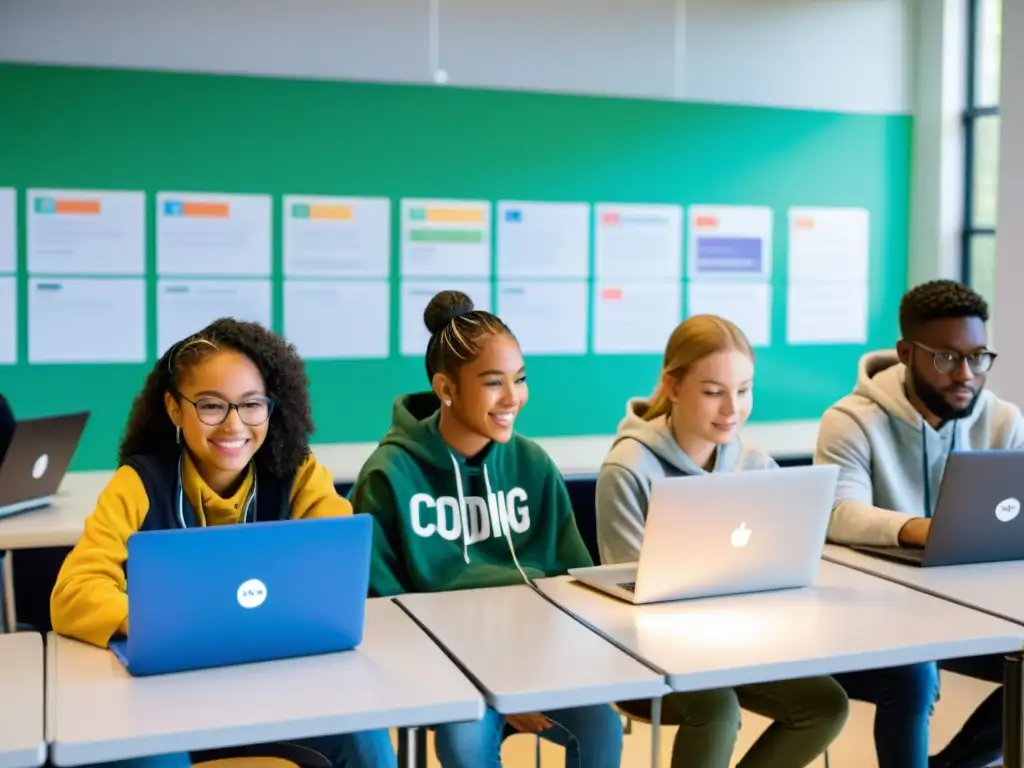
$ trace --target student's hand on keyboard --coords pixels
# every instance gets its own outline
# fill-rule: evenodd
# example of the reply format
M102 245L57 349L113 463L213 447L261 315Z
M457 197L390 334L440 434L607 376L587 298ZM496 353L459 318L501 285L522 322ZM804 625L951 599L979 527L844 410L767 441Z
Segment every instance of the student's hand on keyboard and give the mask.
M515 729L523 733L537 734L553 726L553 722L539 713L506 715L506 721Z
M905 523L900 530L898 537L899 545L905 547L913 547L920 548L925 546L929 533L931 520L927 518L914 518Z

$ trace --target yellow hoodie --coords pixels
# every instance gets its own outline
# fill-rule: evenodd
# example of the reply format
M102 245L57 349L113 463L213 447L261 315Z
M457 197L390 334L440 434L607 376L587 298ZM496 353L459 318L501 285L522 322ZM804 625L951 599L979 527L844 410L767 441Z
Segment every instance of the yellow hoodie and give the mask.
M94 512L86 519L83 534L63 564L51 596L51 621L56 632L105 648L116 631L127 634L128 604L125 570L128 537L140 529L149 509L149 500L141 478L132 467L121 466L100 495ZM292 519L335 517L353 514L351 504L337 493L331 474L311 454L298 470L289 496ZM229 499L221 498L201 478L186 453L182 473L182 489L203 525L237 524L252 482L252 468L239 488Z

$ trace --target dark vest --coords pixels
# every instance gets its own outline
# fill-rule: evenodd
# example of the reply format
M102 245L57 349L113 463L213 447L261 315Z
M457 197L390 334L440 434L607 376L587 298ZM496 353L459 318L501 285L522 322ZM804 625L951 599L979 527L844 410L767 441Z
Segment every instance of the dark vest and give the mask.
M139 530L148 531L182 528L178 516L178 463L159 456L139 455L130 457L123 464L134 469L143 482L149 502L149 510ZM249 513L249 522L260 522L286 520L291 516L290 494L291 485L267 473L257 474L257 493ZM199 527L199 521L194 509L185 495L182 504L183 517L187 528Z

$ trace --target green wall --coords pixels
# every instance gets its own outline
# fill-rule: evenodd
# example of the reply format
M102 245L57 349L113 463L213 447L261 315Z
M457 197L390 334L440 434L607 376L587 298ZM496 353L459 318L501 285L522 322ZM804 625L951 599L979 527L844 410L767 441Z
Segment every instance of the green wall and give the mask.
M149 365L27 365L24 189L31 187L144 190L147 194L150 355L155 356L154 200L159 190L286 194L382 195L392 197L392 274L398 275L399 197L765 205L775 210L772 346L758 352L754 421L814 418L852 386L860 354L894 342L897 304L906 284L911 134L911 118L687 103L424 87L127 71L0 65L0 184L19 190L19 365L0 367L0 387L22 417L89 407L94 414L73 468L113 467L119 433ZM790 205L859 206L871 211L869 336L866 346L789 346L785 344L786 208ZM529 359L531 400L518 426L531 436L611 433L622 414L626 397L650 392L659 370L658 356L584 356ZM395 394L427 386L421 359L399 357L398 282L392 278L392 358L373 361L313 361L308 366L320 442L373 441L383 434ZM275 329L281 329L280 206L274 203ZM350 333L350 328L328 328L325 333Z

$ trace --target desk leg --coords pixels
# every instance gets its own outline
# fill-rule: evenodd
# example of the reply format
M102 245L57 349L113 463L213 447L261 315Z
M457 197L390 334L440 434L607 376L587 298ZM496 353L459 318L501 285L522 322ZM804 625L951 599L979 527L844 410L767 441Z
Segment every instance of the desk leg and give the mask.
M427 762L427 744L426 731L421 728L408 728L398 730L398 748L397 761L400 768L426 768Z
M3 601L4 615L1 623L5 632L15 632L17 628L17 619L15 601L13 565L13 549L3 554L2 582L3 590Z
M1004 664L1003 713L1003 768L1024 768L1024 757L1021 752L1024 748L1024 738L1022 738L1022 718L1024 718L1024 703L1022 699L1024 689L1022 653L1006 655Z
M651 717L652 739L652 768L660 768L660 731L662 704L662 697L652 699Z

